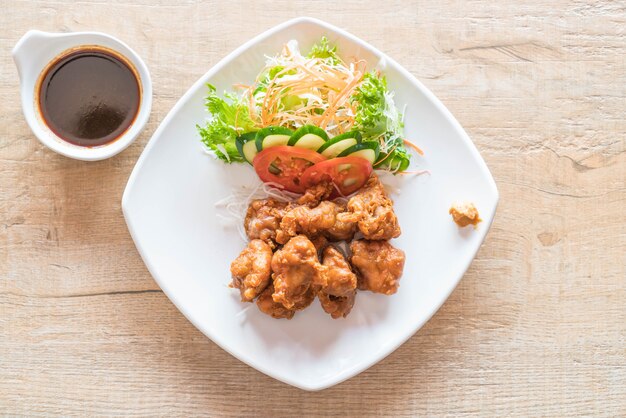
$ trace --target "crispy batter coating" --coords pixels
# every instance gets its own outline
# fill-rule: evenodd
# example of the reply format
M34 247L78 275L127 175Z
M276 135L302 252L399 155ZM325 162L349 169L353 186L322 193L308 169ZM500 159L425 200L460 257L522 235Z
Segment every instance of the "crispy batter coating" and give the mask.
M346 202L328 200L334 191L332 183L322 183L310 188L298 199L289 203L270 198L251 201L243 224L251 242L231 264L232 282L230 286L240 290L242 302L252 302L255 298L259 310L275 318L291 319L296 311L306 308L318 296L323 309L334 319L346 317L353 307L358 289L390 295L397 291L405 260L404 252L393 247L387 240L400 235L400 230L392 202L376 175L372 175L364 187ZM351 241L358 230L365 240L354 241L349 245L352 253L349 262L340 250L329 245L329 241Z
M395 293L399 286L399 280L402 274L405 260L405 255L403 251L394 247L388 241L376 241L358 240L351 243L350 248L352 252L351 263L357 272L359 289L390 295Z
M323 231L324 235L329 239L333 241L341 241L343 240L348 241L352 239L356 231L358 218L354 213L347 211L346 204L340 203L335 203L336 207L336 213L335 222L332 227L327 230Z
M453 204L449 210L449 214L451 214L454 221L459 227L465 227L471 224L476 228L477 224L482 221L480 218L478 211L473 203L469 202L464 202L462 203L457 203Z
M323 252L323 265L325 268L320 276L318 277L320 289L318 295L322 307L324 311L331 315L333 319L347 316L353 307L356 295L357 279L349 264L341 252L332 246L327 246Z
M280 243L285 243L292 237L298 234L303 234L309 237L315 237L319 235L323 235L334 241L343 240L348 240L352 238L356 229L356 218L352 214L345 212L346 207L344 205L330 201L322 201L317 207L300 206L294 207L283 216L280 226L276 233L276 241Z
M396 216L393 210L393 202L388 196L383 186L376 175L372 174L365 186L355 195L348 200L347 209L358 217L358 228L365 238L369 240L386 240L400 236L401 231Z
M341 317L346 317L350 312L354 304L356 295L356 290L354 290L346 296L342 296L342 297L330 295L321 291L317 294L322 307L326 313L330 314L333 319L337 319Z
M322 267L318 260L317 251L312 242L305 235L299 235L290 239L281 249L277 250L272 258L271 265L274 288L273 300L281 304L288 309L292 309L296 306L300 306L310 297L309 292L311 288L318 279Z
M343 254L333 246L327 246L323 252L323 264L326 268L320 276L320 282L318 283L321 287L321 291L329 295L340 297L349 295L357 288L357 278Z
M302 196L296 200L296 205L303 205L311 207L315 207L322 201L328 199L334 190L333 184L329 182L322 182L317 185L308 188Z
M232 276L232 282L229 287L240 289L241 299L244 302L250 302L266 288L270 279L270 268L272 257L272 250L267 243L259 239L249 241L248 245L232 263L230 269Z
M273 298L273 294L275 290L273 284L270 284L260 295L257 299L257 307L264 313L278 319L282 318L291 319L294 315L296 311L304 309L310 305L315 298L315 289L312 287L308 290L304 297L300 299L299 303L294 305L291 309L284 308L283 303L275 302Z
M290 238L298 234L303 234L310 237L320 235L323 231L331 229L335 223L338 207L335 203L328 201L323 201L318 206L311 208L307 206L298 206L288 211L283 217L276 235L276 241L283 244L290 240Z
M310 238L310 239L317 251L319 257L328 244L328 239L321 235L316 237Z
M289 204L270 198L251 201L248 208L244 222L244 227L249 238L252 239L260 239L267 242L270 246L275 247L273 240L275 240L277 230L288 205Z
M284 318L290 319L295 315L295 310L285 308L282 304L274 301L272 295L274 293L274 289L273 284L270 284L260 295L257 299L256 303L259 310L266 314L278 319Z

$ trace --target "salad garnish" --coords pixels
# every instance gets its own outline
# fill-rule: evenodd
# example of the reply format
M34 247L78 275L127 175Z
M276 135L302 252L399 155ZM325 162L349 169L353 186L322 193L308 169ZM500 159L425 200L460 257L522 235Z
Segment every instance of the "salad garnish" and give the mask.
M278 55L268 58L264 67L251 85L239 84L240 93L226 92L220 97L215 86L209 84L205 105L211 116L204 126L197 126L202 142L219 159L227 163L247 162L254 165L261 178L270 178L287 190L299 192L303 189L297 178L318 159L296 149L302 149L318 154L322 160L347 157L366 159L373 168L399 173L406 172L411 156L407 146L421 153L420 149L403 137L402 115L395 105L384 74L378 71L366 71L365 61L356 59L348 62L338 55L336 46L332 45L325 36L318 43L312 46L308 54L302 55L295 40L289 41ZM353 185L356 178L365 177L354 167L333 164L333 169L325 170L351 185L347 190L358 189L362 184ZM263 154L263 167L258 167L256 156ZM275 151L269 154L265 150L279 146L282 154ZM339 175L337 168L344 168L349 172ZM356 173L353 179L348 173Z

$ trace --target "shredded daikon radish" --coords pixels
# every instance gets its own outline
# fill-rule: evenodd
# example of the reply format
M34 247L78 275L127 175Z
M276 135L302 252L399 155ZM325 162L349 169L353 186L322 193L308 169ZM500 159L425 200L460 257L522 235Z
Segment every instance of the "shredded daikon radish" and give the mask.
M340 60L333 62L318 58L307 58L300 53L297 42L292 40L285 45L281 54L274 57L266 57L266 66L252 85L246 88L244 95L249 103L249 116L258 127L281 126L297 128L306 124L312 124L326 129L330 135L336 135L351 129L354 124L355 108L349 99L363 78L366 62L359 60L348 64ZM268 71L277 67L283 68L270 78ZM284 103L289 102L289 107Z
M248 242L248 238L245 231L244 222L249 204L254 200L258 199L271 198L283 202L292 202L301 195L278 189L279 184L271 183L262 183L252 188L243 188L235 191L231 194L217 201L214 206L221 211L216 215L228 226L235 226L240 236L244 242Z

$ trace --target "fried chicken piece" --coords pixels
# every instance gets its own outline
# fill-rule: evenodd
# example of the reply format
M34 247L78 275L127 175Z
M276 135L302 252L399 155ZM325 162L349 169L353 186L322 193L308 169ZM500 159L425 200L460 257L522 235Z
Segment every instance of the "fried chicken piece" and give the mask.
M318 279L322 267L318 260L317 251L312 242L305 235L297 235L289 240L282 248L276 251L272 258L271 265L274 287L273 300L281 304L288 309L292 309L305 303L310 297L310 289Z
M321 291L317 294L322 307L325 312L331 315L332 319L337 319L341 317L346 317L350 312L354 304L356 295L356 290L354 290L346 296L336 296L330 295Z
M230 287L240 289L241 297L242 302L250 302L266 288L269 282L271 272L270 268L272 257L272 249L267 243L259 239L254 239L248 243L248 245L232 263L230 269L232 276L232 280Z
M311 238L310 239L317 251L318 255L318 257L327 246L328 244L328 240L325 236L321 235Z
M266 314L278 319L284 318L290 319L295 315L295 310L286 308L280 303L274 301L272 295L274 292L274 287L272 283L258 296L256 303L259 310Z
M275 240L277 230L288 205L289 204L270 198L252 201L248 207L244 222L244 226L246 233L250 239L260 239L267 242L272 248L275 247L273 240Z
M332 246L327 246L323 252L323 264L326 268L319 276L319 281L318 283L321 287L321 291L329 295L340 297L349 295L357 288L357 278L344 256L339 250Z
M259 309L264 313L278 319L282 318L291 319L294 315L296 311L301 310L309 306L315 298L315 290L312 286L307 292L304 298L301 298L300 302L296 304L290 309L285 308L281 303L275 302L272 296L275 290L273 284L270 284L259 296L256 302Z
M333 241L343 241L341 240L350 241L353 237L357 228L357 223L358 217L353 213L347 211L346 204L336 203L336 213L335 222L332 227L327 230L323 231L324 235L329 239Z
M350 247L352 254L350 261L357 272L359 289L390 295L395 293L399 286L399 280L402 274L405 260L405 255L403 251L394 247L388 241L376 241L358 240L351 243Z
M400 236L401 232L396 215L393 210L393 202L388 196L383 186L376 175L372 174L368 181L365 185L356 195L349 199L347 206L348 210L354 214L358 220L358 227L365 239L372 240L386 240Z
M296 205L303 205L311 207L315 207L322 201L328 199L334 190L334 185L330 182L322 182L318 184L307 189L303 195L296 200Z
M341 252L334 247L328 245L323 252L323 266L326 267L318 277L320 289L318 295L322 307L324 311L331 315L333 319L347 316L351 310L356 296L357 278L353 272L349 264Z
M309 237L315 237L319 235L323 235L330 239L335 241L342 240L348 240L352 238L356 229L356 222L357 218L351 213L345 212L346 208L345 205L330 201L323 201L317 206L312 208L307 206L297 206L288 211L283 217L279 228L276 233L276 241L279 243L285 243L292 237L298 234L303 234Z
M305 206L298 206L288 211L283 217L276 235L276 241L283 244L298 234L303 234L309 237L320 235L323 231L331 229L335 224L338 207L335 203L328 201L322 201L319 205L313 208Z

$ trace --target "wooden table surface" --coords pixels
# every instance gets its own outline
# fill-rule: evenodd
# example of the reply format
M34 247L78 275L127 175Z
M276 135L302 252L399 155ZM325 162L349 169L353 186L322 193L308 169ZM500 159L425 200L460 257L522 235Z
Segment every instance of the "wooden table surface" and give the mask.
M0 1L0 413L15 415L74 415L117 414L135 415L400 416L462 414L542 416L587 415L626 416L626 5L624 1L367 1L318 2L278 0L264 4L252 1L146 1ZM119 202L129 174L149 138L170 108L195 80L229 52L253 36L299 14L318 17L346 29L394 57L442 100L472 137L496 179L502 197L493 227L467 274L444 306L418 333L394 353L364 373L326 391L308 393L273 380L233 358L201 334L174 307L152 279L138 255L123 220ZM95 163L78 162L53 153L35 140L21 113L17 74L9 53L13 45L30 28L52 31L99 30L120 37L144 57L154 82L154 111L145 131L130 148L113 159Z

